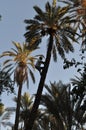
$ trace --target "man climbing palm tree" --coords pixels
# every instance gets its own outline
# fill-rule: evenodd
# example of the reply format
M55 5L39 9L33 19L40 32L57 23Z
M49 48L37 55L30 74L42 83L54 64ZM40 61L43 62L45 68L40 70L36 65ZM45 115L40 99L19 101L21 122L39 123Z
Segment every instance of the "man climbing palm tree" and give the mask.
M44 64L42 56L40 56L35 65L36 68L39 72L41 76L42 72L42 71L44 67Z

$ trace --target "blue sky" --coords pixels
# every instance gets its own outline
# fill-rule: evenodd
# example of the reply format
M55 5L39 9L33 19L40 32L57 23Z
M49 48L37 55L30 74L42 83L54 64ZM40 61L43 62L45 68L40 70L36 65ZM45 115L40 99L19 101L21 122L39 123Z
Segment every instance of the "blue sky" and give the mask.
M34 9L33 8L34 5L38 5L39 6L43 9L44 9L44 6L47 1L48 0L0 0L0 13L2 16L2 21L0 21L0 54L4 51L9 50L13 47L12 42L13 41L22 43L26 40L25 39L23 35L25 32L25 26L26 26L24 22L23 21L28 18L29 19L34 17L35 13ZM58 55L58 60L55 64L51 58L51 63L49 69L46 80L46 83L62 80L64 83L68 83L71 77L72 78L76 74L76 70L74 68L67 70L63 70L62 63L63 63L61 58ZM40 77L39 73L37 71L33 74L35 74L36 80L36 85L32 84L32 81L30 81L30 86L28 90L27 90L25 85L24 84L23 92L26 91L32 94L37 92L36 91ZM12 99L14 96L15 95L10 95L8 96L4 93L2 96L3 102L4 102L6 106L12 106ZM70 58L75 57L77 58L78 52L78 45L75 45L75 52L74 54L70 53L68 57ZM46 51L46 44L44 47L42 44L41 50L38 52L41 53L42 51L43 55ZM48 42L44 39L43 42L44 43ZM15 85L15 87L17 91L17 87ZM0 62L1 63L2 63L1 59ZM53 0L49 0L51 1Z

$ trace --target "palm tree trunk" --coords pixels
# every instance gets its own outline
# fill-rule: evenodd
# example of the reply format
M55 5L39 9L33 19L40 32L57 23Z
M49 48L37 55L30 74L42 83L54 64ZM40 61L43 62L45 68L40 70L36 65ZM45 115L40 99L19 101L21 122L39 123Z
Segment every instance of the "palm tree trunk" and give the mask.
M71 130L72 124L72 118L71 107L70 94L70 87L69 85L69 89L68 100L68 130Z
M18 130L19 119L20 109L21 97L22 87L22 83L20 86L19 84L18 94L17 103L16 112L15 121L14 130Z
M32 110L30 114L30 117L27 123L25 130L32 130L33 125L36 118L37 111L40 103L42 93L43 89L43 88L45 81L49 66L51 57L51 53L53 44L53 38L52 33L50 36L48 48L46 58L44 67L42 73L39 84L36 96L33 106Z

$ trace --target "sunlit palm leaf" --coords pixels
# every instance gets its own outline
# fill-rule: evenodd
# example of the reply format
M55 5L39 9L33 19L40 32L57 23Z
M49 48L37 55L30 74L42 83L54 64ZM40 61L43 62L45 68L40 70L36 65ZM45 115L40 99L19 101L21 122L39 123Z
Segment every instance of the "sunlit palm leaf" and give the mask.
M22 52L22 45L21 47L20 43L14 42L15 41L12 42L16 48L19 52Z
M10 51L5 51L5 53L4 51L0 57L7 56L14 56L15 58L16 54L14 52Z

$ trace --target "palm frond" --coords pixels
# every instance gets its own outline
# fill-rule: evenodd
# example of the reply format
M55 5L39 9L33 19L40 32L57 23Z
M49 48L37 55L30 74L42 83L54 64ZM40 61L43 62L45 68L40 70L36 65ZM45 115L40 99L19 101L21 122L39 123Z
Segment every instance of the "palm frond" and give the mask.
M48 94L52 94L52 92L49 86L45 84L45 86L46 90L50 93Z
M47 2L45 6L45 8L46 12L50 14L52 10L51 6L49 2Z
M37 13L38 14L40 15L38 16L44 17L44 12L37 6L32 7L34 8L34 9Z
M31 39L27 39L27 41L30 40L30 42L28 43L27 48L30 50L35 50L40 48L38 47L41 42L41 40L40 36L37 36L33 37L33 39L29 40Z
M9 111L7 112L3 115L2 120L9 120L12 113L13 112Z
M16 49L12 48L10 49L13 50L17 55L18 53L18 51Z
M3 52L1 56L0 57L0 58L6 56L16 56L16 54L14 52L10 51L7 51Z
M4 61L3 64L3 65L7 64L12 61L14 61L12 59L8 59Z
M54 45L52 50L53 56L54 61L57 62L57 55L56 46Z
M33 83L35 83L35 78L33 73L29 67L29 69L30 75L32 79Z
M69 51L74 52L74 48L69 39L67 39L69 38L64 35L62 38L62 46L67 54Z
M16 48L19 52L22 52L22 45L21 47L20 43L14 42L15 41L12 42Z
M65 53L63 49L60 45L57 44L57 47L58 53L61 57L62 58L64 59L65 57Z
M36 26L40 24L37 20L35 20L29 19L31 20L26 19L23 21L27 24L33 25L37 25ZM33 29L33 26L29 27L31 28L32 27Z
M5 71L10 74L8 75L11 76L13 74L14 70L14 68L13 70L14 66L10 67ZM3 69L4 71L4 66Z
M60 16L60 18L64 17L67 12L68 14L69 6L67 6L65 7L60 8L62 7L57 8L59 9L58 12L58 17L59 15L58 19Z
M7 69L13 65L13 64L10 63L10 64L5 65L3 68L3 70Z

